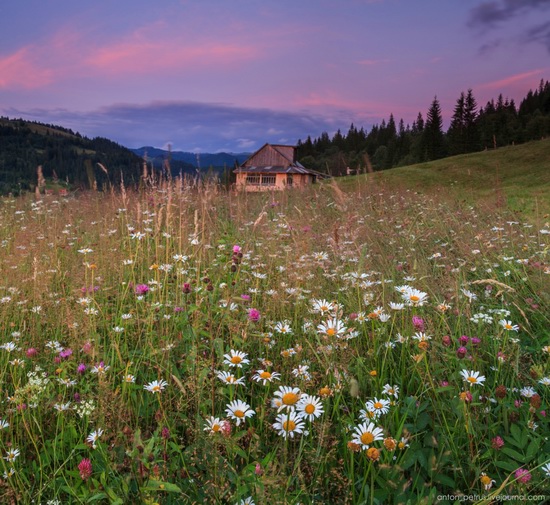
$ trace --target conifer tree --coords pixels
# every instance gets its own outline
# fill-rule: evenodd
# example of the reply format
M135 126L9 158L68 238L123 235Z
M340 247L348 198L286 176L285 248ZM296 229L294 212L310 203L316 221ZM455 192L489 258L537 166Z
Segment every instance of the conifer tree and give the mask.
M425 125L422 137L422 143L425 159L427 161L439 159L445 156L446 152L445 140L442 128L443 121L440 104L436 96L434 99L428 111Z

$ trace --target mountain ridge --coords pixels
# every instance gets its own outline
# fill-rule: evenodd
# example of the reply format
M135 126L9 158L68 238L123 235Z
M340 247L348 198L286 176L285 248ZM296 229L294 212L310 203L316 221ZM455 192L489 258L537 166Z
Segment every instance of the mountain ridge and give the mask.
M146 155L148 159L152 161L160 159L164 160L168 159L182 162L204 170L210 167L219 168L231 168L235 166L235 163L241 164L250 156L250 152L232 153L223 152L215 153L195 153L183 151L170 151L150 146L143 146L139 148L130 148L129 150L142 158Z

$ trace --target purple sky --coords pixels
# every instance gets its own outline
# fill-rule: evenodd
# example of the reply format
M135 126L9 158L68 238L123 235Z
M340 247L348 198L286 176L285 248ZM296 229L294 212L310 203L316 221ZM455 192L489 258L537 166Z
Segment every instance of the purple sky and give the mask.
M391 115L411 124L420 110L424 116L435 95L440 100L446 125L459 94L471 87L481 106L500 93L519 102L530 89L536 89L541 78L550 79L550 0L115 0L76 1L72 0L26 0L4 4L0 18L0 114L63 125L90 137L103 135L129 147L172 145L173 150L202 151L252 151L266 142L291 143L340 128L345 133L352 122L367 129Z

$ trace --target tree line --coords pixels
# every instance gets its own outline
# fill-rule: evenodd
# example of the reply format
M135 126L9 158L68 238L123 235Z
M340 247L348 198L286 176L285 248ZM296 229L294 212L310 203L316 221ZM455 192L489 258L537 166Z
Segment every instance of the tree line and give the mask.
M381 170L439 159L444 157L462 154L540 139L550 135L550 82L541 80L538 89L529 91L518 107L513 100L504 99L501 93L496 100L492 99L483 107L479 107L471 89L461 93L455 104L452 117L447 131L443 131L443 120L440 102L435 96L424 118L421 111L411 125L405 125L402 118L397 124L392 113L387 120L373 126L369 132L352 124L345 135L339 130L331 137L324 131L319 138L298 141L298 159L306 167L334 175L343 175L370 170Z
M113 185L118 186L123 179L126 184L139 183L143 161L127 149L108 139L100 137L90 139L66 128L18 119L14 120L2 117L0 121L0 194L19 194L26 191L33 191L37 183L37 167L41 166L43 175L50 185L71 189L96 187L100 189Z

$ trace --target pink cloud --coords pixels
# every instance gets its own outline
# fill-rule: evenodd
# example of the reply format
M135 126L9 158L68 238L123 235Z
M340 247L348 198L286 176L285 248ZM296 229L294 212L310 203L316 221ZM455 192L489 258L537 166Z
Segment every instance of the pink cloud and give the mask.
M391 60L387 59L366 59L358 61L358 64L363 65L369 66L376 65L389 62Z
M215 42L202 44L191 44L175 40L164 41L152 40L140 40L140 36L137 40L130 40L116 43L91 51L86 60L88 64L110 74L128 73L139 74L157 70L181 69L181 67L189 67L190 71L194 67L215 66L219 67L252 59L257 56L258 52L257 48L239 43L230 43L224 44Z
M541 68L543 69L538 69L527 72L515 74L499 80L481 84L479 87L483 89L499 90L520 84L524 87L529 85L538 84L538 80L542 78L547 69Z
M53 79L53 72L36 64L33 60L30 47L24 47L10 55L0 58L0 88L18 88L22 87L27 89L38 88L50 84Z

